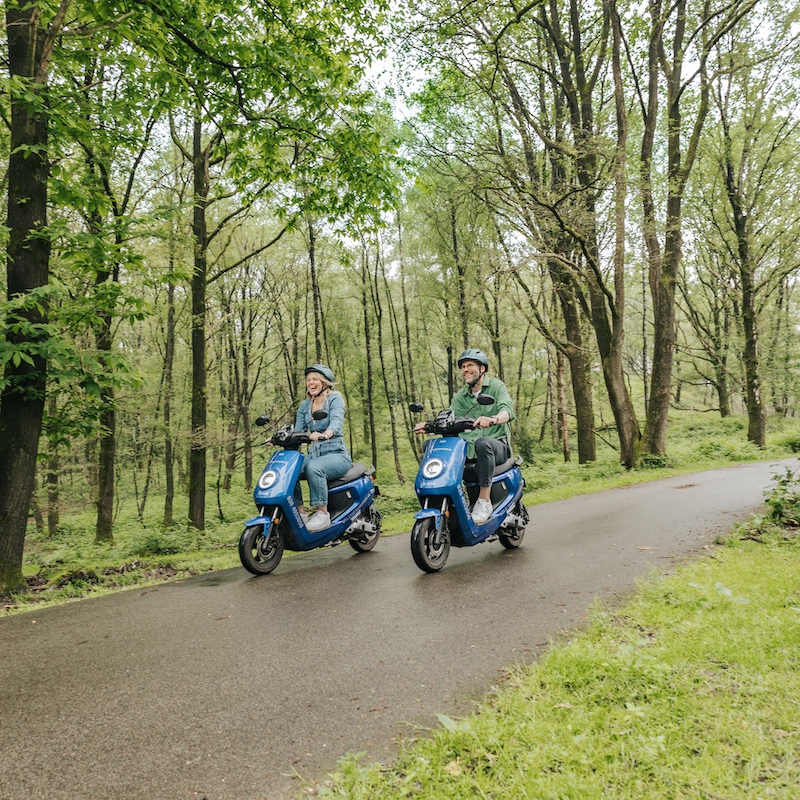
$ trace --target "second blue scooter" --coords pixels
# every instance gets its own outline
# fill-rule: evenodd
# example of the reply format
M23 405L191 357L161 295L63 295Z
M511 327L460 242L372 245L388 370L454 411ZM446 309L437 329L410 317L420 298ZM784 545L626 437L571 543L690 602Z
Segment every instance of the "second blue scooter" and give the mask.
M520 467L522 460L513 456L495 468L491 490L492 513L485 523L478 525L472 520L471 509L480 492L475 466L467 461L467 442L458 435L473 428L474 419L467 417L458 417L448 408L425 422L425 432L440 436L428 443L415 480L415 489L422 509L416 513L411 535L411 550L414 561L421 570L431 573L440 570L447 561L451 546L466 547L497 539L507 549L517 548L521 544L529 517L522 500L524 481ZM495 401L490 395L479 395L477 400L480 405L490 405ZM408 408L415 414L425 411L420 403L411 403Z

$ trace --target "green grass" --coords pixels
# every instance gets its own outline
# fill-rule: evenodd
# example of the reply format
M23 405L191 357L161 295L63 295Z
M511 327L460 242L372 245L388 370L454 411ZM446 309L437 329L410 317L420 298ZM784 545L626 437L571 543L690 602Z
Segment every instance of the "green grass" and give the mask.
M744 527L709 558L684 566L668 577L653 574L641 581L635 598L619 611L594 606L589 627L567 644L553 645L539 663L516 671L469 716L456 720L440 714L441 727L428 735L402 743L400 756L389 766L361 764L356 756L344 760L331 780L308 790L313 796L351 800L450 799L475 798L557 800L719 799L792 798L800 797L800 585L800 538L767 525L764 531Z
M51 538L29 526L23 569L33 591L0 600L0 614L15 613L44 605L57 604L99 593L240 566L236 547L242 523L254 513L251 493L240 484L218 498L214 487L209 487L206 530L200 534L186 526L186 509L176 508L177 524L165 530L160 520L163 497L151 496L143 522L138 519L131 487L119 484L113 545L94 545L94 516L89 497L73 498L73 513L65 513L58 533ZM618 452L598 438L598 459L591 464L565 463L562 454L524 438L525 447L518 448L526 460L522 470L527 483L523 501L530 505L615 487L749 461L786 457L800 451L800 420L770 418L767 449L759 450L746 442L746 419L739 417L722 418L697 412L674 412L668 434L668 457L648 460L640 469L626 470L619 464ZM393 454L386 445L379 453L378 483L382 492L376 503L384 516L384 535L410 531L417 506L412 484L417 464L409 450L400 456L404 483L395 475ZM369 461L367 454L355 453L357 459ZM283 558L294 556L287 551Z

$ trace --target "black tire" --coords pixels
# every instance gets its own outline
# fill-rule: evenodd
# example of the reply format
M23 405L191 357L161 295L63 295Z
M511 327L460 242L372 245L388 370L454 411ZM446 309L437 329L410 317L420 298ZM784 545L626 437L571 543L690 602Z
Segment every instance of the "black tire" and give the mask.
M381 533L381 514L375 509L371 507L364 512L370 522L376 526L375 532L369 534L365 533L361 533L348 539L350 545L356 552L367 552L373 549L379 538Z
M380 529L375 532L370 534L362 533L359 538L349 538L348 541L353 550L360 552L367 552L373 549L380 536Z
M241 536L239 543L239 557L244 568L255 575L266 575L275 569L281 561L284 550L283 538L276 526L272 525L269 538L264 536L263 524L246 527Z
M520 500L515 507L513 512L522 518L523 522L522 525L511 528L506 532L498 531L498 538L503 547L509 549L514 549L520 546L525 534L525 527L529 519L527 510Z
M503 547L509 549L514 549L519 547L524 537L525 531L525 527L510 528L508 532L498 532L498 539Z
M425 572L432 573L441 569L447 561L451 545L449 531L445 525L440 533L435 529L432 518L428 517L418 521L414 524L411 534L411 550L414 561L419 568Z

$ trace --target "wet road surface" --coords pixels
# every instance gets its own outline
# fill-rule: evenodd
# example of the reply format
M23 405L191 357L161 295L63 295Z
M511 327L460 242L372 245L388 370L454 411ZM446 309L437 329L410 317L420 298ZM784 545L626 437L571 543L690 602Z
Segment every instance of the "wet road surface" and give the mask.
M369 760L391 759L396 738L436 724L436 713L462 714L494 684L506 666L531 660L559 633L578 624L595 597L612 598L630 593L636 579L654 566L664 568L709 546L717 535L756 509L781 462L767 462L674 478L533 507L524 543L517 551L505 551L498 542L452 551L441 573L426 576L412 563L408 534L382 538L372 553L356 554L347 545L286 558L272 575L255 579L241 568L0 619L0 800L98 800L280 800L301 795L304 780L324 779L344 753L364 752Z

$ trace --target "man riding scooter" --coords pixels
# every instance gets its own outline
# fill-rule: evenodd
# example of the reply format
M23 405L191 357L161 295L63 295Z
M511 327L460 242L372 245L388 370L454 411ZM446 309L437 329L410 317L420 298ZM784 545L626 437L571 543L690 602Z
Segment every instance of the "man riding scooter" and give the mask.
M452 397L450 408L457 417L469 417L475 420L473 430L463 432L458 435L467 441L467 458L475 461L479 485L479 494L472 509L472 521L479 526L486 522L492 514L491 487L495 466L508 460L511 456L509 422L515 419L512 400L503 381L487 375L489 364L487 355L479 349L466 349L460 356L457 363L466 384ZM491 406L478 405L477 399L480 394L489 395L495 400ZM425 421L415 425L415 433L425 434Z

